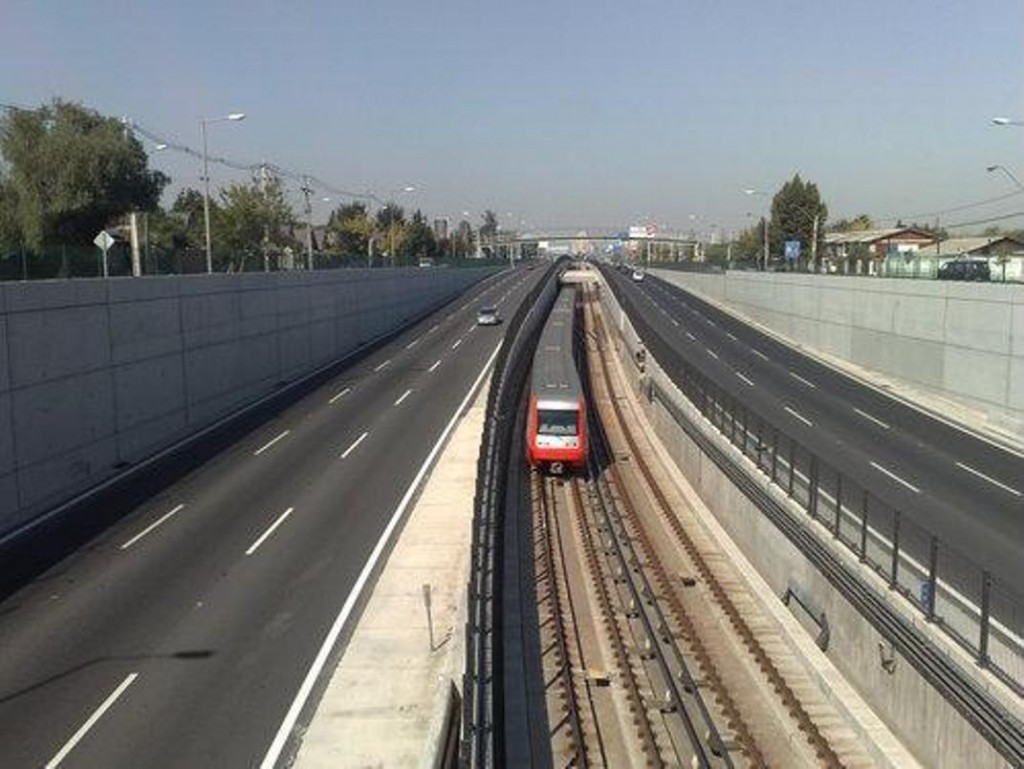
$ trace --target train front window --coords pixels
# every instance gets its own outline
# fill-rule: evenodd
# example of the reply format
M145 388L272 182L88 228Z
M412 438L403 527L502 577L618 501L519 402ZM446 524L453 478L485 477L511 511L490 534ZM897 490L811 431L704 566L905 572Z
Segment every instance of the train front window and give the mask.
M577 432L577 412L570 410L538 410L538 435L575 436Z

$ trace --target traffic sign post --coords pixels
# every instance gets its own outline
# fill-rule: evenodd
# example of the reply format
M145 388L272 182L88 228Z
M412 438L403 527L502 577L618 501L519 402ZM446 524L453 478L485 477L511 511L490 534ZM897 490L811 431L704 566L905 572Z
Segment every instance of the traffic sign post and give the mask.
M94 244L102 250L102 276L107 279L108 275L108 252L111 246L115 243L115 239L105 230L101 230L99 234L94 239Z

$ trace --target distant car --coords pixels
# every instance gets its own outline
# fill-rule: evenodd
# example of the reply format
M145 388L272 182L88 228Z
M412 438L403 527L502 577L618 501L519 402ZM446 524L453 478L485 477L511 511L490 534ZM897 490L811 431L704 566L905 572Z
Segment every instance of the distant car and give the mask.
M489 325L498 325L501 321L497 308L492 306L484 306L478 311L477 320L477 324L482 326Z
M938 271L938 280L988 281L992 278L988 261L981 259L957 259L941 265Z
M632 280L635 282L640 282L643 280L644 276L643 272L639 270L634 270L632 273Z

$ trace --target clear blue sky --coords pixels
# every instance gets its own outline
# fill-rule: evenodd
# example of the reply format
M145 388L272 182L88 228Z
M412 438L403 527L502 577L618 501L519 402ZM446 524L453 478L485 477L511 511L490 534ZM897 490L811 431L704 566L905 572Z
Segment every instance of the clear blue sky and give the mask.
M746 186L774 191L796 172L818 184L834 218L866 212L880 218L928 213L1013 191L1007 175L985 172L987 164L1003 164L1024 181L1024 128L991 126L991 116L1024 117L1024 4L1021 0L865 2L741 2L554 0L356 2L221 0L163 2L4 0L0 5L0 101L32 107L55 96L77 100L106 114L130 116L149 130L198 147L198 117L245 111L245 122L211 127L211 153L306 170L340 187L384 193L408 184L418 189L401 199L433 216L491 209L532 226L619 226L645 218L672 225L742 227L761 202L741 194ZM152 164L174 176L174 186L198 185L196 161L167 151L153 154ZM1024 210L1024 196L942 217L944 223ZM245 177L221 168L212 174L215 182ZM318 201L319 219L330 205Z

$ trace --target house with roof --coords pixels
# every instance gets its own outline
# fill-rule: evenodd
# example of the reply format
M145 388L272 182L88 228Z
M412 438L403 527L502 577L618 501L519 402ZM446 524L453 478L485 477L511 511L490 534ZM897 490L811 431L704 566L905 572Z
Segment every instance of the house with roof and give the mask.
M1010 236L969 236L965 237L948 238L918 249L910 258L887 260L885 274L894 276L935 277L943 264L956 259L983 259L988 261L993 280L1020 280L1024 275L1024 241Z
M861 274L880 274L887 257L897 254L906 254L937 243L938 239L934 233L914 227L896 227L890 228L826 233L824 240L825 262L827 271L851 272Z

